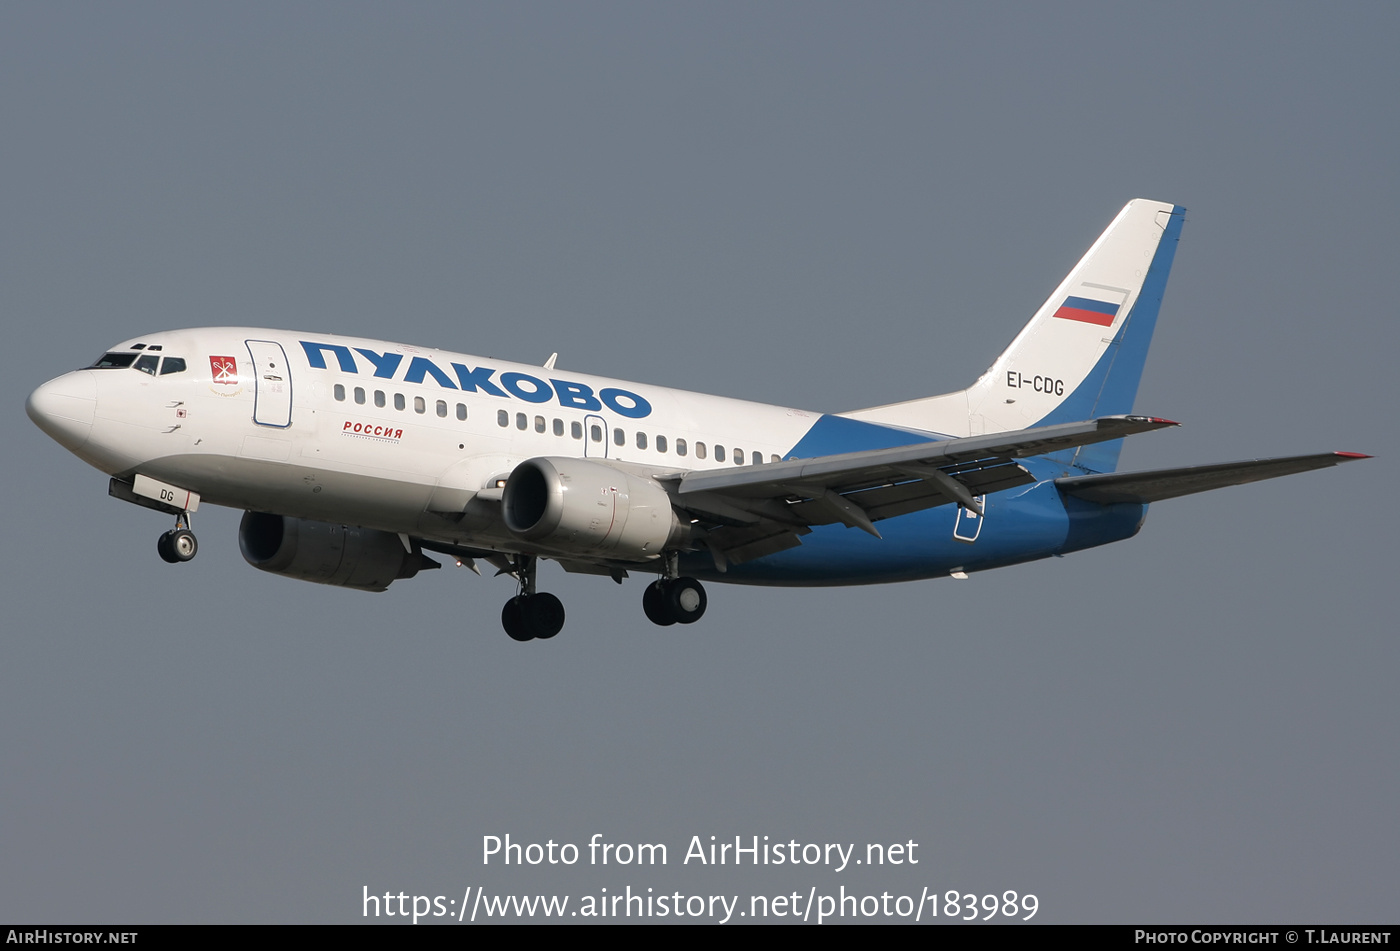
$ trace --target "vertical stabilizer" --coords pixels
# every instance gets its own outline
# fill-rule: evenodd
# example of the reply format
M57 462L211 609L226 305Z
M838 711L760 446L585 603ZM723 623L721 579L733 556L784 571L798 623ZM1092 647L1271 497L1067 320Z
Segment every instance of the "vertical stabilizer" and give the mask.
M1007 431L1131 412L1183 221L1183 207L1138 198L1124 208L991 367L966 391L841 414L849 417L960 436ZM1087 471L1111 471L1116 465L1120 441L1082 447L1071 463Z

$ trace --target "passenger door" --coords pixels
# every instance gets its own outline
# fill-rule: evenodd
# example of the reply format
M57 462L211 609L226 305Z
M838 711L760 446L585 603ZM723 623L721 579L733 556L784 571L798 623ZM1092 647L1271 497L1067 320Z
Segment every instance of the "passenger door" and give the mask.
M257 425L288 429L291 423L292 389L290 370L282 345L274 341L247 340L246 344L254 366L255 403L253 419Z

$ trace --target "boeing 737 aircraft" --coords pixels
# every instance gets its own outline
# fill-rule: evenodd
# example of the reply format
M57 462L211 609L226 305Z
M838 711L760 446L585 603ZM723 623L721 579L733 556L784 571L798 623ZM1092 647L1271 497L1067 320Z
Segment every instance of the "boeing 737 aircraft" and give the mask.
M241 328L208 328L147 334L116 345L89 366L44 383L27 399L27 413L49 436L110 477L109 494L175 517L157 547L165 562L187 562L198 550L189 520L202 502L245 509L238 542L249 565L292 578L377 592L438 564L424 552L444 554L473 569L480 560L513 577L519 587L502 612L503 627L516 640L554 637L565 621L559 598L535 589L539 559L621 581L633 571L657 575L642 595L645 615L658 625L695 622L707 609L703 580L776 585L837 585L954 577L1127 539L1140 530L1148 502L1367 458L1359 453L1330 453L1141 472L1116 472L1122 437L1176 425L1167 419L1130 415L1184 218L1181 206L1136 199L1125 207L992 366L964 391L832 415L603 378L541 367L338 335Z

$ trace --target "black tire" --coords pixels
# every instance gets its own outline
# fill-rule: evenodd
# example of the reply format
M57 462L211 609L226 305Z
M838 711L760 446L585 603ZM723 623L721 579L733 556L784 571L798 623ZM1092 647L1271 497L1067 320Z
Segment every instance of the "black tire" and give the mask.
M503 607L501 617L503 627L508 635L514 640L524 642L533 639L533 635L528 632L524 622L521 602L523 598L513 597Z
M187 562L193 559L198 551L198 544L195 535L187 529L175 530L170 535L170 549L176 562Z
M157 550L160 557L163 561L173 564L179 561L175 553L172 540L174 534L173 530L160 535L157 544Z
M652 583L645 589L643 599L643 609L648 619L658 626L668 626L676 623L677 619L671 610L667 596L665 581L658 580Z
M665 592L666 602L671 614L677 623L689 624L699 620L705 612L707 605L707 596L703 587L695 578L682 577L670 581L666 586Z
M521 607L521 611L524 627L532 636L541 639L550 639L560 632L565 622L565 611L561 601L554 595L547 593L537 593L524 599Z

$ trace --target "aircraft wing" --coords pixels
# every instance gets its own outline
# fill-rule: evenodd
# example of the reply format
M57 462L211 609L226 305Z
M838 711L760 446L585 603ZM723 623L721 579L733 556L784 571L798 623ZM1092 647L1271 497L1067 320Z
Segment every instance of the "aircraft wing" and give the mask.
M745 561L798 545L813 525L842 523L880 537L875 521L952 502L980 512L978 496L1034 482L1032 475L1013 460L1178 425L1170 420L1139 416L1116 416L1001 433L923 442L911 445L743 467L692 471L679 476L673 497L675 506L715 525L705 538L718 566Z
M1243 484L1336 465L1352 460L1371 457L1364 454L1347 452L1331 452L1317 454L1241 461L1228 463L1137 472L1109 473L1056 479L1056 486L1069 495L1104 504L1119 502L1148 503L1239 484Z

